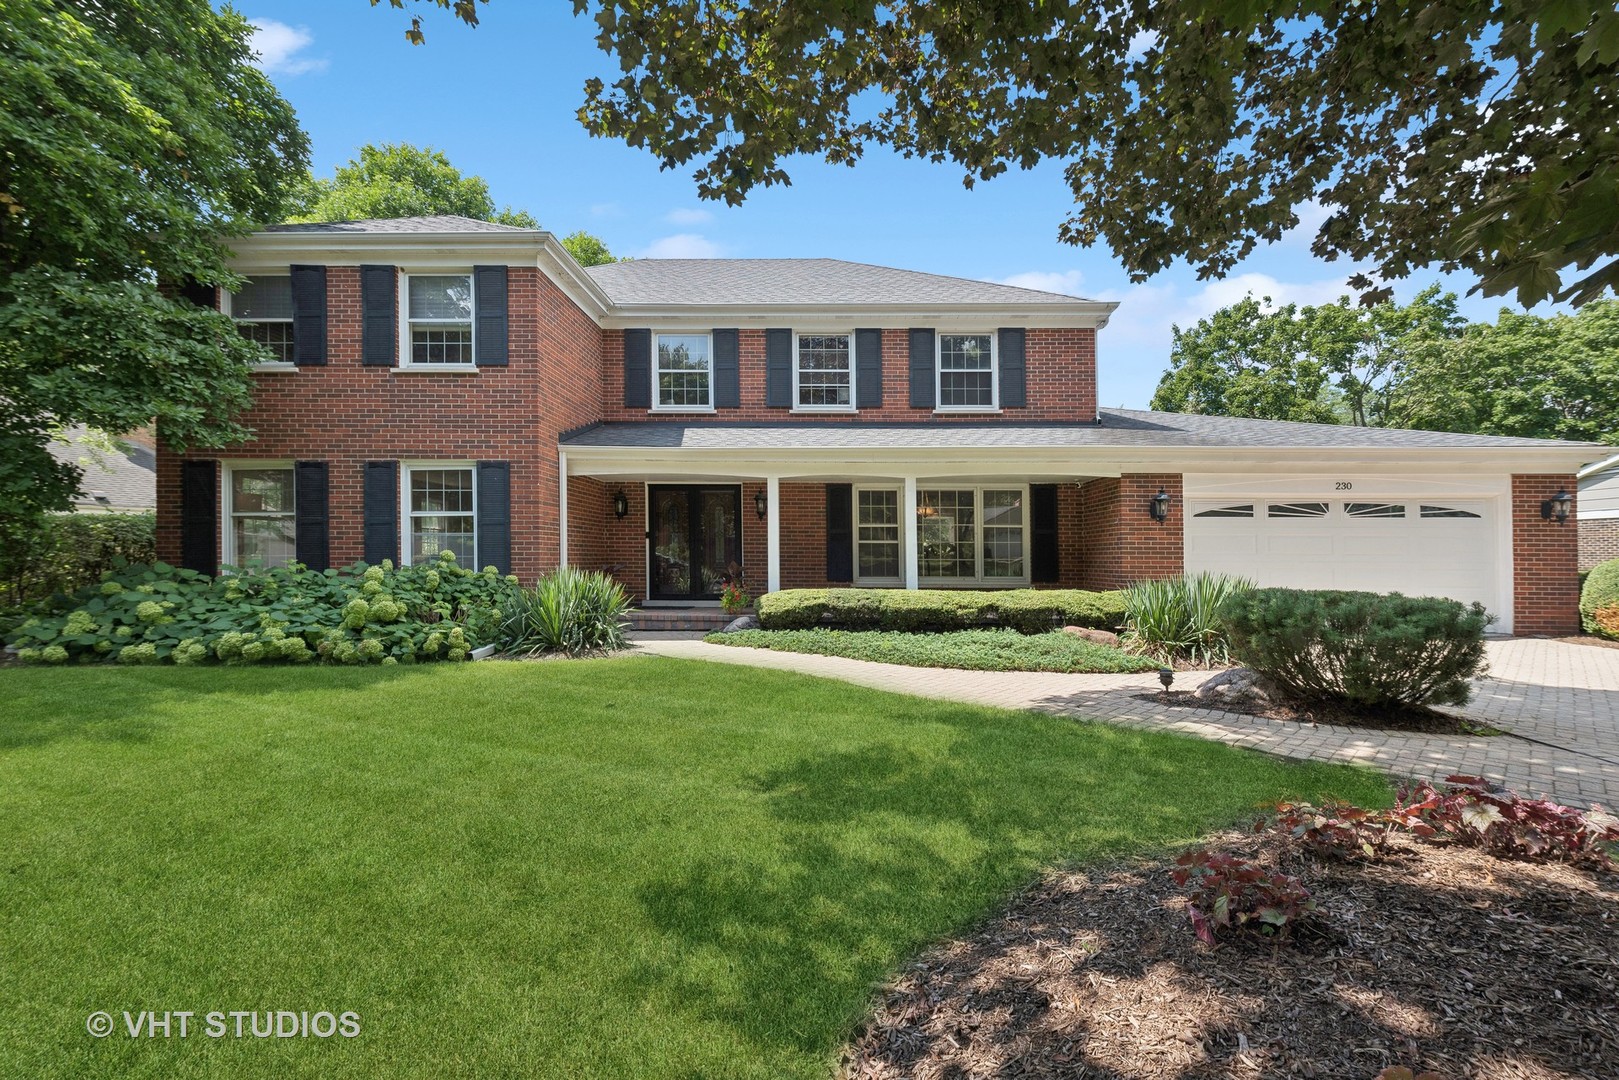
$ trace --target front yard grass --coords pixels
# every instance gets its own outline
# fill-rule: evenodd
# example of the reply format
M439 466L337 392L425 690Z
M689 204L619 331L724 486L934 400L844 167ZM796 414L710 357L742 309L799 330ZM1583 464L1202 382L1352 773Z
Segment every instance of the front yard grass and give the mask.
M1341 766L1293 764L1209 742L900 696L795 675L646 657L592 661L383 668L129 668L0 670L0 1010L0 1077L826 1077L879 982L931 942L972 926L1045 867L1181 846L1278 798L1386 803L1387 785L1373 773ZM264 1039L202 1036L129 1039L122 1011L356 1010L358 1037ZM92 1039L85 1018L96 1009L113 1013L116 1033Z
M1034 671L1074 673L1126 673L1152 671L1160 667L1157 662L1060 631L1029 635L1005 629L920 633L817 629L809 630L754 630L710 634L704 639L710 643L841 657L911 666L996 671Z

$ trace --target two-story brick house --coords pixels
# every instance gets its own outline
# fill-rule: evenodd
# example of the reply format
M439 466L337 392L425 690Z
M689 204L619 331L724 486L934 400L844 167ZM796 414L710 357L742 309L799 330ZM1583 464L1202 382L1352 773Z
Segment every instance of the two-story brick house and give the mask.
M711 604L730 565L743 565L755 589L846 584L892 587L1118 586L1138 578L1205 569L1239 572L1269 584L1396 590L1482 601L1517 633L1563 632L1575 626L1575 526L1562 522L1557 494L1575 491L1574 470L1602 452L1571 443L1270 422L1098 408L1096 339L1116 305L1020 288L832 260L645 260L581 269L551 235L451 217L271 227L233 245L244 288L212 299L282 359L255 374L254 441L225 452L158 455L161 555L197 569L295 558L315 566L427 558L448 547L467 563L498 566L528 580L561 563L611 570L644 604Z

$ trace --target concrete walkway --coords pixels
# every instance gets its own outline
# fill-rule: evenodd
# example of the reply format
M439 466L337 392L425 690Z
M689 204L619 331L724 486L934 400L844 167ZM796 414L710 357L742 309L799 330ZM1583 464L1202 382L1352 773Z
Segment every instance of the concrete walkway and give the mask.
M1619 807L1619 650L1532 639L1489 641L1490 673L1476 685L1475 700L1463 712L1511 733L1493 737L1448 737L1285 722L1220 711L1165 707L1137 696L1159 690L1156 675L1082 675L1018 672L983 672L903 667L856 660L707 644L700 640L637 640L641 651L666 656L789 670L906 694L1093 719L1132 727L1185 733L1289 757L1370 764L1398 777L1441 779L1452 772L1483 775L1525 794L1548 795L1571 805ZM1181 672L1176 688L1195 688L1201 675Z

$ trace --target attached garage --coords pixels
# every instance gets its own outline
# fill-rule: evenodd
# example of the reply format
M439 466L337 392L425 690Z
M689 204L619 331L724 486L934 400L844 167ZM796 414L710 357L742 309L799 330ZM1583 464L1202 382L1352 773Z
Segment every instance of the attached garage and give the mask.
M1504 563L1500 499L1452 498L1434 495L1360 494L1355 484L1344 497L1262 495L1187 498L1185 525L1185 564L1188 572L1213 571L1247 576L1263 586L1360 590L1446 597L1483 604L1497 619L1495 632L1511 632L1511 608L1506 586L1511 577Z

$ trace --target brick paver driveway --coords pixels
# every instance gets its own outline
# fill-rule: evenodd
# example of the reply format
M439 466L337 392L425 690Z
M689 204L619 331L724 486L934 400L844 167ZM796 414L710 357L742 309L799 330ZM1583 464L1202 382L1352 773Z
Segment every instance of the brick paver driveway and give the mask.
M862 661L706 644L699 640L640 640L639 648L662 655L791 670L908 694L1088 718L1128 726L1181 732L1291 757L1372 764L1396 776L1438 779L1455 772L1483 775L1526 794L1546 794L1572 805L1619 806L1619 650L1533 639L1489 641L1490 673L1477 684L1474 702L1463 711L1511 734L1493 737L1446 737L1277 721L1220 711L1163 707L1138 696L1158 689L1155 675L1083 675L982 672L911 668ZM1177 686L1193 687L1202 676L1182 672Z

